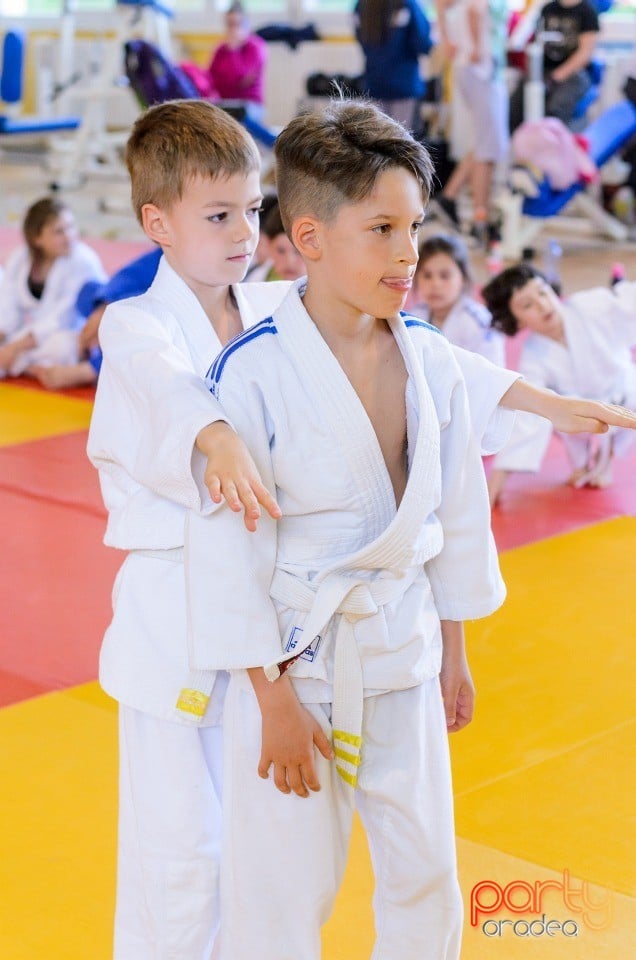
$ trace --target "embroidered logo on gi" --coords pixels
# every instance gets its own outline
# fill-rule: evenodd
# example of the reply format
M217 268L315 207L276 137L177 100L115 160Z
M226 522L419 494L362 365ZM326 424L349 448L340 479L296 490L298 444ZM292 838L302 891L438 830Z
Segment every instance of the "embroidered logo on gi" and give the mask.
M315 659L322 640L321 636L317 635L309 646L298 656L312 663ZM285 652L289 653L298 647L303 631L302 627L294 626L291 631L285 648Z

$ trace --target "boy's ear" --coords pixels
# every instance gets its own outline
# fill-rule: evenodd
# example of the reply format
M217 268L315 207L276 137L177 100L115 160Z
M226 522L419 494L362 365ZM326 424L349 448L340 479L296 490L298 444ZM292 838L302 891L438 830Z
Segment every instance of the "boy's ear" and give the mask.
M153 204L148 203L143 205L141 209L143 230L150 239L162 246L168 245L169 234L164 211Z
M299 218L293 222L291 229L291 238L292 242L300 254L303 258L312 261L316 261L320 259L322 251L321 236L321 222L308 215Z

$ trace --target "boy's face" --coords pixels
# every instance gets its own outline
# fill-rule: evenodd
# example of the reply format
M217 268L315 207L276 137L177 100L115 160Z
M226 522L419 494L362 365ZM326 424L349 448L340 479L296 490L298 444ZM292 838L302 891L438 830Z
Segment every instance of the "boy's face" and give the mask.
M321 300L330 302L333 309L355 315L368 315L378 318L391 317L401 310L411 287L418 256L418 232L425 216L420 186L414 176L404 168L395 167L387 170L379 176L371 193L359 203L342 205L333 221L319 223L320 246Z
M550 337L559 337L563 331L562 311L561 303L552 288L543 278L536 277L527 282L524 286L514 291L509 302L509 310L515 318L520 329L525 329Z
M226 178L211 178L196 176L185 185L182 197L167 210L150 207L156 214L161 233L151 236L161 244L169 263L197 295L205 292L206 288L222 286L240 282L244 277L257 244L259 231L259 210L262 199L258 171L254 171L245 176L239 173Z

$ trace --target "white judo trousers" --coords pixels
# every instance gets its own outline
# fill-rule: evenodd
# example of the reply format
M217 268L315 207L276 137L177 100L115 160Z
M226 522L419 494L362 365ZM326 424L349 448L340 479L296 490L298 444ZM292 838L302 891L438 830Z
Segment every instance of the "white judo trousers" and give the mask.
M104 356L89 435L88 453L98 472L108 516L105 544L129 552L117 576L113 592L113 615L100 652L100 683L120 705L120 787L117 902L115 924L115 960L209 960L218 923L218 858L220 846L221 714L224 685L219 677L210 709L201 718L180 714L175 705L188 674L186 601L183 558L184 528L186 513L214 510L202 480L203 460L192 453L198 430L224 415L204 384L205 373L222 345L195 295L163 259L147 294L108 306L99 332ZM268 315L287 290L288 284L239 284L234 291L245 327Z
M221 798L223 743L221 726L193 728L151 716L124 706L119 706L120 762L117 899L113 960L210 960L219 923L218 878L221 838Z
M221 880L221 928L219 960L319 960L321 953L320 929L332 911L346 863L354 809L358 808L369 842L376 883L373 900L376 940L371 960L455 960L459 957L462 925L462 901L457 879L448 737L439 681L436 677L410 688L365 698L363 712L363 753L355 792L338 775L334 764L315 752L321 790L306 799L280 793L271 781L256 777L261 741L261 718L258 703L243 674L232 679L226 699L224 725L226 738L233 748L226 752L224 772L224 823ZM330 738L329 704L305 704Z

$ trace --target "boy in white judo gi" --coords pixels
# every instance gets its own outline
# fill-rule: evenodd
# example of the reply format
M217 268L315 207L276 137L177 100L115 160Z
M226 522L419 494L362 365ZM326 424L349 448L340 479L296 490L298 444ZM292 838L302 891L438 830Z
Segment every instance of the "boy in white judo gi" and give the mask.
M223 507L213 516L189 515L185 547L189 613L191 682L203 698L213 690L216 668L232 671L224 715L225 745L220 960L318 960L321 927L330 913L344 868L354 806L358 807L368 833L375 870L376 960L448 960L459 956L462 910L456 874L447 732L462 729L472 717L474 692L464 650L462 619L486 616L501 604L505 592L490 531L487 489L463 376L451 347L439 332L420 320L399 316L417 263L417 238L429 192L431 166L426 150L401 127L370 104L342 102L292 121L276 141L278 199L286 228L308 269L273 315L231 341L208 373L211 388L254 456L265 483L275 489L283 517L276 523L265 515L254 536L248 536Z
M623 282L610 289L596 288L579 291L562 302L539 271L528 264L519 264L503 271L482 289L483 298L493 317L493 326L510 337L522 329L530 333L522 347L519 369L529 383L566 395L596 396L605 402L632 408L636 405L636 370L632 358L632 349L636 344L636 284ZM576 487L604 487L611 482L613 457L624 452L633 439L634 432L623 430L618 423L600 438L590 435L562 436L573 469L567 482ZM496 503L502 493L508 474L513 471L538 471L547 449L553 427L548 420L522 414L517 419L509 441L495 459L489 481L491 503Z
M100 681L120 705L120 806L118 882L114 955L117 960L209 960L217 925L218 857L220 818L218 772L222 759L219 720L221 698L208 709L188 690L187 612L183 559L184 530L188 512L209 512L223 494L234 510L245 509L245 523L253 530L259 515L258 500L276 517L278 508L260 482L248 452L227 424L204 382L205 372L223 344L244 327L269 314L288 288L284 283L240 285L258 238L258 213L261 201L258 152L243 128L225 113L202 100L161 104L138 118L127 146L134 209L148 237L162 248L163 256L152 285L144 295L108 305L99 330L103 357L87 451L98 470L108 517L106 544L129 552L113 589L114 612L100 655Z

